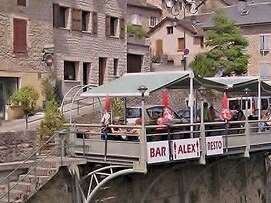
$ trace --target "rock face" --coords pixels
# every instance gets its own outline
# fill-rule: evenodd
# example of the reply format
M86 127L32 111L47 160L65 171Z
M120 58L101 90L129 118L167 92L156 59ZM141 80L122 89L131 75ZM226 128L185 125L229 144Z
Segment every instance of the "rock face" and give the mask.
M119 177L110 182L99 190L93 202L120 203L207 203L262 203L271 202L268 196L271 187L269 180L271 176L269 169L270 168L268 159L262 154L254 155L247 159L243 158L229 159L227 158L223 159L209 160L206 166L201 166L192 162L169 165L149 167L147 175L138 174ZM30 202L37 203L60 203L58 202L73 203L72 199L74 192L74 185L73 180L66 169L62 169L43 189L36 194ZM93 166L89 164L81 167L82 174L87 174Z
M0 138L1 136L0 143L0 163L12 162L17 161L22 161L26 159L32 152L33 154L34 147L37 140L36 132L32 131L21 131L19 132L0 132Z

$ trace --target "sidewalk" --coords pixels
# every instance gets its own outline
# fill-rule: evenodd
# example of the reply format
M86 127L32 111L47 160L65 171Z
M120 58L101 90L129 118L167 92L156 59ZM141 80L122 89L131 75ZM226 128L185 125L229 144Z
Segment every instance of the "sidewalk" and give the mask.
M23 118L24 119L19 119L8 121L2 121L2 125L0 125L0 132L15 131L20 131L25 130L25 119ZM96 110L97 110L98 106L96 104L94 109L93 106L87 106L81 107L78 115L78 111L76 108L76 104L73 105L73 110L71 111L72 117L73 118L75 118L83 116L91 113ZM30 117L29 118L28 129L33 130L37 129L39 126L44 116L44 114L43 112L39 112L34 115ZM67 112L64 112L65 120L66 118L69 123L70 117L70 111L65 111ZM70 108L71 104L66 104L64 108L64 111L68 109Z

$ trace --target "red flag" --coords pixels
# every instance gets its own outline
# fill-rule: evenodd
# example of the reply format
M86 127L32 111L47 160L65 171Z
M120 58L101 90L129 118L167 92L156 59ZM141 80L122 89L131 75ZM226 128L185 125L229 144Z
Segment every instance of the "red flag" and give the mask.
M104 110L105 112L109 112L110 110L110 100L109 96L106 96L104 100Z
M169 97L168 92L166 89L162 91L162 104L165 108L169 107Z
M232 117L232 115L230 111L229 110L229 105L228 98L225 92L224 95L222 99L222 104L221 115L221 119L224 120L230 120Z

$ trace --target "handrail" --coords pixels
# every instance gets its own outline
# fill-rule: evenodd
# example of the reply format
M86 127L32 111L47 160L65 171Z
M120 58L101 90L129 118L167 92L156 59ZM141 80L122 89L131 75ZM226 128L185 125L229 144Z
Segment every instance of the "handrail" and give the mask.
M2 179L0 179L0 185L4 183L7 180L13 175L15 174L15 172L24 167L22 166L34 156L36 156L37 153L41 151L40 150L44 148L53 138L55 138L56 135L58 135L58 133L56 133L54 134L40 147L36 150L29 156L18 166L10 173L5 177Z

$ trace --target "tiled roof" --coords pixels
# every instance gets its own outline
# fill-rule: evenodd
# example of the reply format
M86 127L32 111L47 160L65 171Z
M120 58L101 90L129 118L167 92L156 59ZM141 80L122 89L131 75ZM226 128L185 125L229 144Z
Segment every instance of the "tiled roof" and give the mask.
M195 35L201 35L202 33L202 31L200 27L193 25L193 23L189 20L180 20L168 17L165 18L161 21L147 33L150 35L151 34L159 28L166 22L168 22L168 21L173 23L176 22L176 26L178 26L182 27L188 31Z
M271 23L271 2L269 3L250 4L249 3L247 9L246 7L247 13L243 11L243 15L240 8L238 5L236 5L223 8L223 11L227 17L234 21L236 25L245 26L245 25L260 24ZM196 16L193 18L196 18L195 22L199 25L204 28L212 27L214 25L213 18L214 13L210 13L210 14Z
M146 2L142 0L128 0L128 4L126 5L130 6L139 7L139 8L148 9L160 11L162 11L160 8Z

